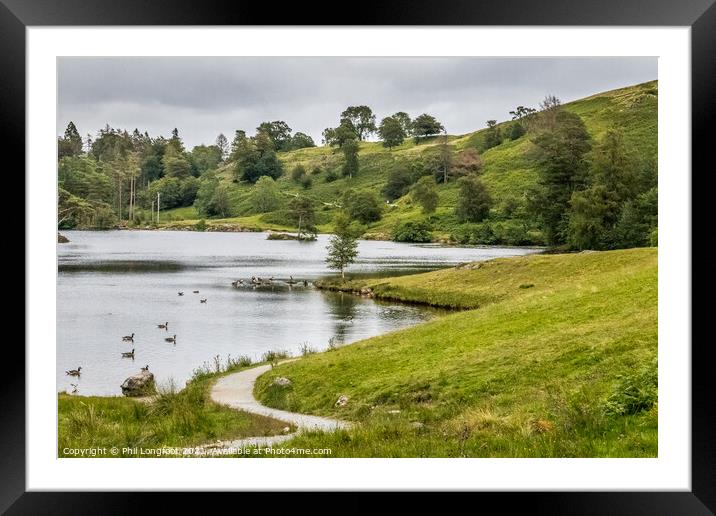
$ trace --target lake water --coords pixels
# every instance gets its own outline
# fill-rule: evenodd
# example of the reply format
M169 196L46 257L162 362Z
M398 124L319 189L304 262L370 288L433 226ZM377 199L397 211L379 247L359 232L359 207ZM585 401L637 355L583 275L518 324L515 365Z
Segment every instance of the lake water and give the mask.
M416 306L382 302L346 294L317 291L310 284L314 279L336 273L327 269L324 262L328 237L320 234L316 242L266 240L266 233L127 231L94 232L66 231L70 243L58 245L57 324L57 391L71 390L70 383L77 383L79 395L120 395L123 380L147 364L160 384L172 380L181 387L194 371L218 355L223 359L247 355L257 361L266 350L284 350L298 355L304 342L317 351L326 349L331 338L338 343L348 343L419 323L436 316L436 311ZM446 267L465 262L537 252L536 248L456 247L376 241L360 241L358 262L349 268L349 275L392 275ZM248 283L251 277L274 278L273 286L233 288L231 282L241 278ZM80 379L67 376L64 371L82 366ZM309 281L308 288L301 283L290 287L283 281L290 278ZM135 359L121 358L121 353L135 348ZM122 336L134 333L134 342L122 342ZM157 328L158 324L169 321L169 332ZM165 342L165 337L176 335L176 344Z

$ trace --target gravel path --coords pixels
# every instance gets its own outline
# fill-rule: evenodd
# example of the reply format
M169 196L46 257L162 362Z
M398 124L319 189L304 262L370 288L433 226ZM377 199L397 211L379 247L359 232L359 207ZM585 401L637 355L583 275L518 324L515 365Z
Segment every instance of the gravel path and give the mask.
M293 437L302 430L315 430L330 431L349 427L350 423L335 419L297 413L270 408L260 404L253 396L253 391L256 380L259 376L271 369L271 365L263 365L228 375L219 379L211 389L211 398L214 402L247 412L270 417L297 426L297 432L275 436L246 438L233 441L219 441L215 443L202 446L202 448L221 448L255 446L268 446L285 441ZM286 363L294 360L288 360L281 363Z

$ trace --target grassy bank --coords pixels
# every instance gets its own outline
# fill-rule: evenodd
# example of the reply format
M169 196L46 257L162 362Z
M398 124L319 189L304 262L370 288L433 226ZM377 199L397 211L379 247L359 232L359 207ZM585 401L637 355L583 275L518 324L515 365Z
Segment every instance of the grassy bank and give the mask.
M408 329L373 338L281 366L259 378L255 393L264 404L289 410L338 417L362 423L355 429L328 435L306 434L290 441L286 446L332 447L334 456L611 457L652 457L657 455L656 359L657 355L657 252L656 248L558 255L540 255L503 259L430 273L351 285L372 287L375 296L469 309ZM288 377L293 383L286 388L270 384L275 376ZM335 406L340 395L350 398L346 406Z
M63 393L58 394L58 457L75 456L64 452L65 448L114 447L121 448L149 448L194 446L220 440L239 439L245 437L275 435L283 433L286 423L267 417L251 414L215 404L209 400L210 387L218 377L248 367L229 362L228 367L219 365L198 371L184 389L179 390L169 387L162 388L154 400L140 400L122 397L75 396ZM134 453L121 453L122 458L138 456Z

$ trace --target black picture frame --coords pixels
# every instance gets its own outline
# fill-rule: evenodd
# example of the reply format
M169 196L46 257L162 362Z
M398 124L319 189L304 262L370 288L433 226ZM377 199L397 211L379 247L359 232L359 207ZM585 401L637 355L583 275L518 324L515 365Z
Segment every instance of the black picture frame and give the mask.
M692 90L692 167L706 174L714 169L706 166L716 111L716 0L653 0L647 3L642 0L549 0L508 0L474 1L462 0L381 2L373 0L364 1L348 15L337 6L320 1L309 4L286 4L277 9L263 3L220 0L84 0L0 0L0 114L3 150L13 149L23 167L25 135L25 29L29 26L212 25L432 25L455 26L466 25L633 26L691 26ZM712 337L692 342L692 492L659 492L479 493L480 503L497 502L503 511L520 508L534 514L713 514L716 509L716 445L711 424L716 409L712 399L716 386L708 358ZM206 511L207 504L191 499L188 493L152 494L57 492L25 492L25 386L24 367L15 367L4 373L2 438L0 442L0 509L8 514L125 514L136 510L143 502L138 496L151 500L161 496L165 510L174 505L190 511L195 506ZM373 507L372 496L341 503L342 510ZM222 504L231 494L213 494L211 506ZM412 504L422 504L423 495L415 493L409 498ZM15 364L24 364L24 353L17 349ZM293 493L293 505L308 494Z

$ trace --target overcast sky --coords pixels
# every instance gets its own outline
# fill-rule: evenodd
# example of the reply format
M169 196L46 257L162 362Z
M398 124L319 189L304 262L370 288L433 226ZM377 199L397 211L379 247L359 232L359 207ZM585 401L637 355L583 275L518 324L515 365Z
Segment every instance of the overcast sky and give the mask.
M506 120L516 105L536 107L545 94L554 94L565 102L603 91L657 79L657 59L652 57L616 58L472 58L468 57L404 58L243 57L193 58L176 57L116 58L79 57L58 59L58 135L62 135L68 122L73 120L84 139L88 132L93 136L107 124L115 128L147 130L151 136L168 135L176 126L189 149L195 145L213 143L220 132L231 140L236 129L243 129L252 134L261 121L285 120L293 130L308 133L319 146L323 128L337 125L340 113L346 106L365 104L372 108L378 120L397 111L405 111L412 117L427 112L437 117L451 134L462 134L481 128L488 119Z

